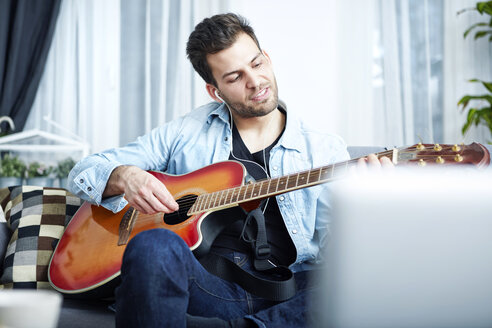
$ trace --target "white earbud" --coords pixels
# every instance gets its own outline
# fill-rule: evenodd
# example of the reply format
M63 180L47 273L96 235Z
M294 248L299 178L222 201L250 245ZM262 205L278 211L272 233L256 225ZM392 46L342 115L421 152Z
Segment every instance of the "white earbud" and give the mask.
M221 101L225 103L225 101L219 96L218 91L219 90L215 89L215 96L221 100Z

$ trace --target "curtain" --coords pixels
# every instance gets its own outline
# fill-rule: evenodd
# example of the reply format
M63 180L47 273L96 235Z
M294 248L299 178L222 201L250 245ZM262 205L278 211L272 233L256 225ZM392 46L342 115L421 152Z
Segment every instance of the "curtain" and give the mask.
M442 141L442 41L443 31L442 0L375 0L371 1L358 1L340 4L337 8L339 24L343 31L337 35L336 50L343 54L335 69L337 82L334 102L344 111L344 116L336 115L337 125L342 126L340 133L350 145L366 145L399 146L412 144L420 141L429 143Z
M279 96L286 101L291 110L298 111L308 123L319 129L340 134L349 145L378 145L389 146L410 144L420 140L428 142L442 141L442 103L443 27L442 0L372 0L328 1L306 0L301 7L296 0L270 1L266 5L260 0L234 1L234 9L238 9L253 22L264 48L270 51L279 82ZM274 16L267 14L272 11L256 11L257 6L282 9L282 13Z
M66 0L62 2L59 20L43 77L26 127L35 127L80 139L90 144L93 152L122 145L142 134L211 100L204 89L204 83L193 70L184 53L187 38L196 23L205 17L216 13L230 11L242 14L253 24L261 45L272 59L279 86L279 96L288 104L288 110L295 111L314 127L341 135L349 145L409 145L420 141L446 143L489 140L488 131L474 128L464 139L460 133L465 116L458 110L457 101L465 94L481 92L479 85L466 82L473 77L491 81L491 43L463 39L463 30L481 18L475 12L456 16L458 10L476 5L474 0L367 0L337 1L305 0L302 7L297 0L207 0L149 0L141 1L119 0Z
M188 112L195 106L211 100L205 93L204 84L194 72L185 54L186 42L189 34L197 23L206 16L227 10L227 0L194 1L190 0L148 0L142 1L120 0L63 0L59 20L46 68L36 100L26 126L60 134L88 143L92 152L123 145L153 128Z
M124 144L133 140L151 129L187 112L196 106L211 100L205 91L204 83L198 78L186 56L185 48L188 37L195 25L205 17L226 10L228 1L206 1L150 0L143 2L128 0L121 0L121 88L120 101L121 105L120 132L120 143Z
M381 142L392 142L398 145L412 144L420 141L425 142L443 142L442 121L443 112L442 99L443 37L444 33L443 24L443 0L412 0L390 1L380 0L379 5L379 26L375 27L379 37L375 46L380 47L379 56L374 59L380 61L383 84L374 86L376 105L381 112L378 137Z
M0 4L0 116L8 116L14 121L16 131L22 130L32 106L45 65L60 7L60 0L49 1L11 0L2 0ZM4 123L0 126L3 132L11 128Z
M465 94L480 94L483 90L480 85L466 82L472 77L492 81L492 46L485 38L479 41L462 39L464 31L474 23L483 20L477 12L471 12L457 16L457 12L464 8L476 7L476 0L377 0L370 5L359 3L351 8L340 6L338 13L343 21L351 14L362 26L350 36L366 44L365 38L370 38L373 46L372 52L367 51L367 47L349 43L339 42L338 52L353 54L348 65L341 61L337 77L341 82L339 91L344 97L335 97L342 108L365 119L358 120L352 114L349 125L342 133L351 144L375 144L389 146L410 145L421 141L431 143L468 143L474 141L485 143L491 140L490 132L483 127L475 128L465 138L461 134L461 128L465 121L465 113L461 113L457 105L458 100ZM367 75L367 70L356 63L366 63L369 56L372 60L372 81L355 90L356 97L350 97L346 87ZM351 13L365 11L374 19L362 18ZM362 74L354 72L352 65L356 66ZM363 116L362 111L368 111L373 114ZM364 29L372 31L371 36ZM360 91L370 89L371 93Z
M465 8L472 8L476 7L476 1L466 0L454 0L445 2L444 10L445 16L444 61L444 115L443 119L445 139L449 142L453 140L467 143L475 141L484 143L492 141L492 137L488 129L482 126L471 128L464 138L461 133L461 129L466 119L466 114L458 108L457 103L465 94L475 95L485 94L483 86L467 81L475 78L487 81L492 81L492 43L486 38L473 41L473 35L469 35L465 40L462 35L473 23L487 21L486 16L481 16L477 11L469 11L457 16L457 12Z

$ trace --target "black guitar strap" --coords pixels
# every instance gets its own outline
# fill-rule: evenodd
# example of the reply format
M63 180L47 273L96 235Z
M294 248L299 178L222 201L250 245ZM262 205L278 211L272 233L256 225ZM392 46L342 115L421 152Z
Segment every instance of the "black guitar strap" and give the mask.
M267 240L264 215L260 207L248 213L243 228L241 235L243 239L251 244L254 257L254 267L260 274L254 274L246 271L232 261L222 256L210 253L200 260L201 263L207 271L223 279L236 283L250 293L262 298L274 301L284 301L294 296L296 292L296 286L293 272L289 268L282 266L277 266L269 260L270 254L270 247Z

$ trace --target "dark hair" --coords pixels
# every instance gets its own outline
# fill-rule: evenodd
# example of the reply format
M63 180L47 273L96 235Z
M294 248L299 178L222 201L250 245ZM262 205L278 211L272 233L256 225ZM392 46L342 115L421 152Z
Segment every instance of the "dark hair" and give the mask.
M188 40L186 49L187 55L197 73L207 82L217 87L217 83L213 76L207 61L207 55L216 53L222 50L229 48L236 40L240 33L245 33L253 39L259 49L261 49L253 29L249 24L246 19L239 15L231 13L221 14L206 18L196 26L194 30L190 35Z

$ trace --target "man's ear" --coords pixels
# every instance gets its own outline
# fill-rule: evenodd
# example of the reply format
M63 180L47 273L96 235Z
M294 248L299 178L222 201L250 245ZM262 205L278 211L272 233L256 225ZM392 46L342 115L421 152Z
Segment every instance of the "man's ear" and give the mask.
M267 59L270 63L271 64L272 62L270 57L266 50L262 50L262 52Z
M206 85L206 89L209 95L216 101L220 103L224 102L223 101L219 96L220 94L217 87L216 87L211 84L207 83Z

